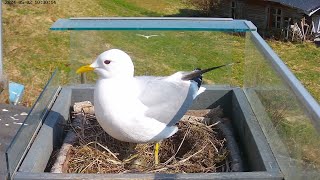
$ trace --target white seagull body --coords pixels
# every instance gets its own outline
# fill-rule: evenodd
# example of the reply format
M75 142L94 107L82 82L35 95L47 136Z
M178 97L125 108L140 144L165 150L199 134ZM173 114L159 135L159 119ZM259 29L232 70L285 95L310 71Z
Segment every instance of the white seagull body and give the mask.
M170 137L177 132L177 128L175 124L184 114L188 110L189 104L186 108L181 109L182 105L186 103L186 96L190 105L198 90L197 84L195 82L187 81L182 81L178 79L179 74L177 73L171 76L161 78L149 77L123 78L99 79L96 84L94 96L94 100L96 116L99 123L108 134L117 139L123 141L141 143L157 141ZM181 117L173 118L180 113ZM187 97L188 93L190 97Z
M101 126L108 134L117 139L122 141L140 143L145 143L159 141L169 137L176 133L178 129L175 125L185 113L191 105L195 97L205 90L202 87L198 88L198 83L192 80L185 79L194 77L194 73L178 72L170 76L164 77L143 76L139 77L134 77L134 67L130 57L123 51L116 49L111 49L99 55L95 62L89 65L79 68L77 72L84 72L93 70L100 76L95 85L94 98L95 112L97 120Z

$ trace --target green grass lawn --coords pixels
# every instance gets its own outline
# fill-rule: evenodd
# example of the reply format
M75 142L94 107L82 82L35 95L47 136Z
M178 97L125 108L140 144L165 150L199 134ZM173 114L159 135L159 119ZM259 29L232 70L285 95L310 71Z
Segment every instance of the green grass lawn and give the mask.
M308 90L315 99L320 103L320 48L318 48L312 43L295 43L275 41L269 40L271 41L267 41L273 49L285 63L296 76Z
M131 56L135 65L135 75L154 75L163 76L175 73L178 70L190 71L196 68L206 68L233 62L233 54L243 54L241 48L237 48L234 42L244 43L244 38L239 36L233 36L227 33L215 32L195 32L187 31L183 32L173 31L135 31L131 32L127 31L116 32L92 31L82 31L73 33L74 41L72 39L72 48L71 53L75 54L72 59L73 71L81 65L91 63L97 55L105 50L107 45L110 48L118 48L123 50ZM205 83L228 84L237 85L241 84L240 80L231 76L236 73L241 74L242 67L239 63L233 67L227 67L205 74ZM148 39L140 36L141 34L148 35L158 35ZM244 59L238 59L240 62Z
M145 2L137 0L115 0L111 1L99 0L90 1L60 0L54 5L3 5L4 49L4 67L10 80L24 84L26 89L23 101L24 105L31 106L55 68L60 68L63 77L72 70L70 60L70 41L69 32L53 32L49 31L50 26L59 18L94 16L164 16L179 15L182 9L191 9L181 1L167 0L158 1L152 0ZM237 61L243 62L244 56L244 39L238 36L232 36L225 34L210 33L199 35L195 33L183 33L184 40L179 39L177 33L163 33L159 32L162 37L153 42L137 36L128 36L120 33L116 36L104 34L110 40L109 47L124 48L132 53L137 67L142 64L147 67L137 68L137 74L148 74L163 75L179 70L190 70L198 66L202 68L226 62ZM318 74L320 70L317 66L320 50L310 43L300 44L283 43L275 41L268 42L303 83L317 100L320 100L319 84L320 80ZM209 75L207 82L222 83L227 80L226 84L241 85L243 81L243 68L241 64L231 70L226 68L221 73L229 72L222 79L215 78L219 72ZM215 54L203 53L209 51ZM135 45L129 41L136 41Z
M3 37L4 41L4 61L3 61L5 72L10 80L19 83L24 84L26 88L22 103L23 105L32 106L54 69L59 68L62 72L63 77L70 71L70 63L69 59L70 49L70 41L69 32L50 32L48 28L59 18L91 16L164 16L179 13L179 8L187 8L183 3L178 3L172 0L158 1L154 0L150 0L146 3L139 1L129 0L131 1L119 0L110 1L96 0L92 1L60 0L54 5L11 5L3 4L3 23L4 33Z

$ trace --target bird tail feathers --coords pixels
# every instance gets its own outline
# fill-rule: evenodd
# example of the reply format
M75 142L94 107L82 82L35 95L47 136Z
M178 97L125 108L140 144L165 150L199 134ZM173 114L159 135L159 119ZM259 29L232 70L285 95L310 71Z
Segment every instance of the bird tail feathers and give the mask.
M232 65L236 63L238 63L240 62L236 62L234 63L230 63L226 64L213 67L201 70L202 69L197 69L189 73L184 74L182 78L182 80L189 80L198 79L196 78L201 77L201 75L207 72L217 69L227 66Z
M198 91L197 92L195 97L199 95L205 91L207 89L204 87L200 87Z
M196 92L193 96L193 100L194 99L199 95L205 91L207 89L204 87L199 87L199 88L197 92L197 94Z

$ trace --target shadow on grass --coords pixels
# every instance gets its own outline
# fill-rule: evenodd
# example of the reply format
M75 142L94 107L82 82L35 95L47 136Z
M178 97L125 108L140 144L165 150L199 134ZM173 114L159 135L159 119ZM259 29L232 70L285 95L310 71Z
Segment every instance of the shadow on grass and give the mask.
M210 17L207 14L200 10L188 9L179 9L179 12L175 14L167 15L163 16L166 17Z

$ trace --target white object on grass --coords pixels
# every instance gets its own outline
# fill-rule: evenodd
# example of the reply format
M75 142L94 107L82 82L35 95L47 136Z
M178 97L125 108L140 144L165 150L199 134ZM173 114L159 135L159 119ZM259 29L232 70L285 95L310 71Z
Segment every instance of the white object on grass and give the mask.
M139 36L149 39L149 38L158 36L160 35L147 35L137 34L135 35Z

